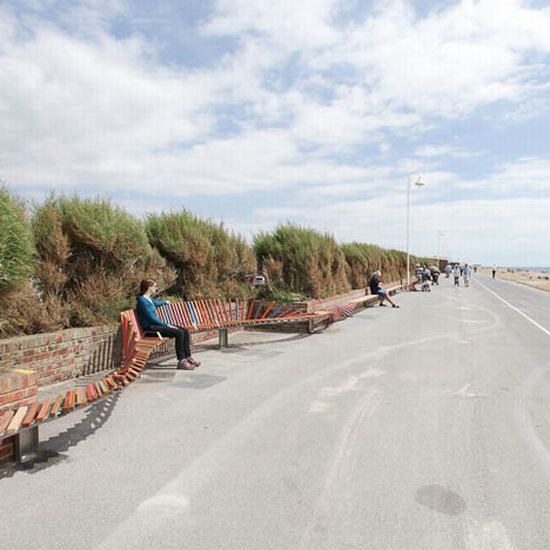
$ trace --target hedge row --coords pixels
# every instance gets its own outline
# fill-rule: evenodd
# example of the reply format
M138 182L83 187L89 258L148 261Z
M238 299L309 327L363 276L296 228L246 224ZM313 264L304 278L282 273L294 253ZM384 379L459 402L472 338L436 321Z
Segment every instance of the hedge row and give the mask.
M49 331L64 327L88 326L117 320L120 311L133 305L139 282L143 277L157 280L165 295L178 299L261 296L283 299L326 296L365 286L372 271L381 268L387 281L405 277L406 254L362 243L337 244L332 236L292 224L281 225L272 232L256 234L252 247L240 236L230 232L222 225L200 218L185 210L170 213L150 214L142 222L107 200L53 195L29 212L21 202L0 186L0 336ZM269 284L255 291L248 282L253 273L262 273Z

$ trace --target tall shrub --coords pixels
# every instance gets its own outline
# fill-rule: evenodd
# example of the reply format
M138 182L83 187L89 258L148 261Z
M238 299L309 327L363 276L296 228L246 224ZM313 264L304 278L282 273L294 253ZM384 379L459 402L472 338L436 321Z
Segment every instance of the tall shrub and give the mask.
M120 310L130 306L141 278L150 276L158 279L160 287L168 285L173 275L159 255L153 251L148 242L142 223L122 209L111 204L108 200L61 196L57 198L51 197L34 212L33 229L40 261L36 269L37 281L44 301L57 309L62 317L58 321L66 326L83 326L116 319Z
M350 286L347 276L348 268L343 254L333 237L328 234L322 234L310 228L306 228L293 224L284 224L277 227L273 233L261 233L255 236L254 243L258 264L275 289L297 292L305 296L322 297L349 290Z
M170 291L180 297L189 299L221 296L230 297L247 295L251 290L247 282L248 276L256 271L255 257L252 248L246 244L243 238L227 231L222 224L200 218L185 210L178 212L149 215L146 222L146 231L150 242L177 272L177 279Z
M41 329L41 325L37 321L41 316L41 304L32 286L32 276L35 259L35 251L30 224L24 205L0 185L0 336L5 336L32 332Z
M354 242L340 245L350 269L350 282L353 288L361 288L366 286L374 271L378 270L382 271L384 280L388 282L398 280L406 276L406 253L392 249L385 249L375 245L365 243Z
M30 280L32 274L34 262L34 248L31 229L24 206L2 186L0 186L0 293L6 292Z
M371 261L374 265L375 262L373 258L369 259L368 248L369 246L363 243L354 242L341 245L341 249L349 267L349 278L352 289L366 287L368 280L368 271Z

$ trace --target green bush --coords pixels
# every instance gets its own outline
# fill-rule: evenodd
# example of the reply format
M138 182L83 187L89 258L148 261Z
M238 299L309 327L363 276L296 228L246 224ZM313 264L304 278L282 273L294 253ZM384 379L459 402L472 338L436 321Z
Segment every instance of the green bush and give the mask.
M398 250L390 249L384 249L378 246L364 243L353 242L341 245L341 247L350 268L350 282L353 288L361 288L366 287L371 276L376 270L380 270L383 274L383 279L387 282L400 280L406 277L406 253ZM411 266L416 261L415 257L411 256Z
M39 259L36 271L36 282L44 301L59 313L58 324L65 326L85 326L116 320L120 311L133 305L139 282L143 278L156 278L161 288L170 284L174 276L160 256L149 245L142 223L123 210L102 199L82 199L76 196L56 198L52 196L35 210L32 223Z
M164 291L175 299L211 298L215 297L244 298L251 295L285 302L298 300L303 297L326 297L355 288L364 288L373 272L380 268L386 283L406 277L406 253L355 241L339 246L331 235L289 223L280 225L274 231L256 234L253 248L240 236L230 232L221 224L200 218L187 211L149 215L144 224L107 200L52 195L35 209L30 224L22 203L0 186L0 335L30 334L74 326L88 326L117 320L120 311L133 306L139 283L142 278L154 279ZM256 291L251 290L247 277L257 271L257 265L268 280L267 286ZM431 264L435 260L410 256L412 272L416 262Z
M343 254L333 237L328 234L322 234L312 229L288 223L277 227L273 233L261 233L255 236L254 243L258 264L274 291L291 291L303 296L324 297L349 290L350 286L347 276L348 267Z
M169 293L188 299L216 297L244 297L250 294L250 287L246 279L256 271L256 264L253 250L246 243L242 237L228 232L222 225L198 217L185 210L178 212L149 215L146 222L146 231L150 242L177 272L177 279Z
M0 293L3 294L26 282L30 281L33 270L35 252L31 229L23 204L10 195L4 187L0 186Z

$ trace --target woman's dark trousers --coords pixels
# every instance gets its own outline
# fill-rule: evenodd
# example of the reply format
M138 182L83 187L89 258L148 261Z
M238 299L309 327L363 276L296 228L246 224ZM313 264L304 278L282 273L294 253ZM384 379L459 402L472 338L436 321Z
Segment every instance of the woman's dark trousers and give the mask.
M189 331L182 327L173 328L156 325L151 325L147 332L157 332L166 337L171 337L175 338L175 350L178 361L185 359L191 356Z

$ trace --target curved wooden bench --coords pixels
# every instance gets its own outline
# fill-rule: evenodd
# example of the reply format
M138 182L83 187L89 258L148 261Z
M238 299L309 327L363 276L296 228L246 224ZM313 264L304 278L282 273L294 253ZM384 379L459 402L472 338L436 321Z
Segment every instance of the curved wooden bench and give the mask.
M273 324L288 323L316 318L320 314L303 312L303 307L279 303L275 301L267 302L248 300L228 300L213 299L188 301L166 304L158 307L157 312L160 319L167 323L186 328L191 333L219 330L220 347L227 346L227 329L235 327L257 326ZM144 367L153 351L168 340L157 333L142 330L134 309L121 312L121 320L123 343L122 369L141 371Z
M120 367L97 382L88 384L84 387L72 389L44 401L22 406L12 410L7 410L0 413L0 440L11 437L15 437L15 457L18 462L32 461L39 454L39 438L38 429L40 425L108 397L113 392L123 388L139 377L154 349L168 340L155 333L142 331L134 309L121 312L123 351ZM307 320L311 322L331 317L323 312L309 313L302 311L300 306L250 300L225 301L221 300L198 300L164 305L158 308L159 317L166 322L187 328L191 333L215 330L224 331L231 327L258 326Z

